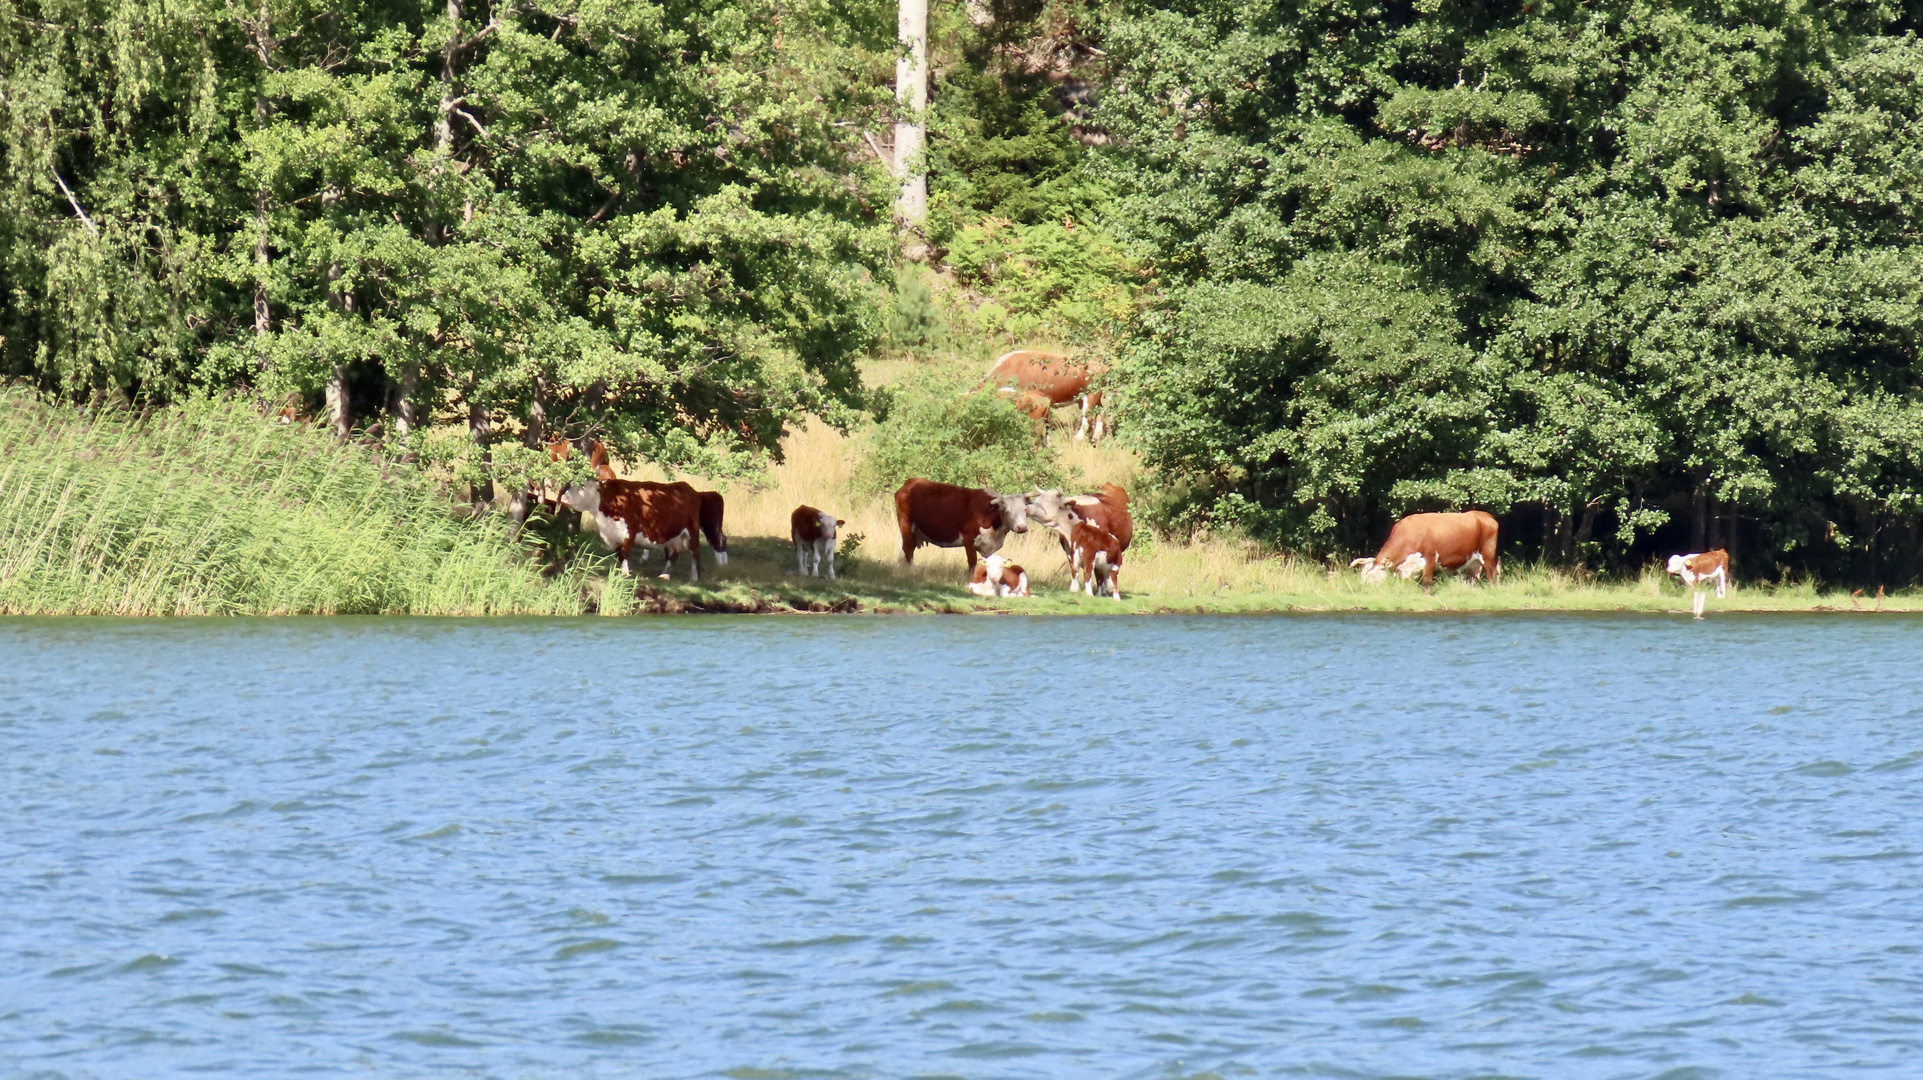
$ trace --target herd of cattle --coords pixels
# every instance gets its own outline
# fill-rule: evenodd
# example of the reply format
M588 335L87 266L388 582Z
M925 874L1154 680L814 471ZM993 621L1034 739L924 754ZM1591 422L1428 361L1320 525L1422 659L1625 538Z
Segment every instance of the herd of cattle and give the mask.
M913 477L894 494L903 561L911 564L920 545L964 549L970 574L969 591L986 596L1029 596L1029 574L998 554L1010 533L1023 534L1033 521L1056 533L1071 570L1070 589L1094 596L1098 586L1119 601L1122 560L1134 536L1126 490L1110 483L1094 494L1067 495L1055 488L1008 495ZM530 490L515 513L523 519L537 498L552 514L592 514L601 540L617 554L622 574L631 576L634 549L663 551L665 580L680 553L689 554L689 581L699 582L699 538L705 536L720 566L728 562L723 496L682 482L627 481L616 477L599 442L589 446L596 479L565 487L557 499L542 499ZM1392 571L1405 580L1420 574L1424 588L1432 588L1437 571L1499 581L1498 522L1480 510L1456 513L1418 513L1399 520L1376 555L1351 562L1364 582L1379 583ZM1054 407L1079 402L1082 418L1075 437L1099 441L1107 425L1100 390L1091 390L1092 368L1059 353L1018 350L998 358L981 385L997 384L1019 409L1044 422ZM845 521L805 504L790 515L790 534L800 575L834 577L837 530ZM1694 614L1701 619L1708 584L1722 597L1729 582L1729 554L1722 550L1670 557L1667 570L1694 591ZM567 458L568 443L556 441L549 449L558 461Z

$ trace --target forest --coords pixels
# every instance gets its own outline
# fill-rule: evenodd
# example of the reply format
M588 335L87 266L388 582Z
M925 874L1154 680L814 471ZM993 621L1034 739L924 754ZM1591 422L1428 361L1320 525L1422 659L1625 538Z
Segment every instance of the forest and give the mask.
M1394 517L1414 510L1487 508L1515 556L1599 572L1633 572L1661 553L1729 547L1744 578L1910 583L1923 571L1923 184L1923 5L1886 2L1106 0L932 0L924 220L895 217L896 4L860 0L0 0L0 368L48 402L154 411L228 395L324 423L452 477L481 500L551 469L546 440L600 438L629 460L752 478L807 421L845 430L891 410L860 370L869 358L1060 343L1101 361L1119 435L1146 470L1140 502L1164 537L1231 533L1314 559L1373 549Z

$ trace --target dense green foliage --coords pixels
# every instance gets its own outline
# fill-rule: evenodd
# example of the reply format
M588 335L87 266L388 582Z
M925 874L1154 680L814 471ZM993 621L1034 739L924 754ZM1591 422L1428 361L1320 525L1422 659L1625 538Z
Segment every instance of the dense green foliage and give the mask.
M1098 26L1098 6L1083 0L996 0L975 5L973 17L962 3L938 9L932 32L937 74L929 118L930 207L927 233L939 263L978 299L956 319L968 332L1028 343L1039 338L1071 341L1082 347L1128 320L1142 281L1139 266L1109 232L1106 219L1115 200L1110 185L1090 170L1091 142L1102 138L1089 124L1098 71L1087 38Z
M0 613L169 615L409 612L419 614L577 612L582 606L581 581L543 581L498 516L458 521L437 488L405 466L384 464L361 447L341 446L305 425L264 424L255 409L229 402L198 401L141 419L123 410L85 411L42 403L17 388L0 394Z
M1635 563L1652 551L1728 543L1751 575L1776 565L1846 576L1914 575L1923 549L1923 373L1916 350L1923 295L1923 52L1910 5L1537 0L1509 3L1237 0L1129 1L1103 31L1113 75L1097 116L1119 145L1098 163L1128 193L1116 216L1150 255L1167 295L1141 323L1124 366L1127 427L1192 521L1224 521L1313 550L1367 548L1398 512L1475 505L1505 513L1505 533L1553 557Z
M773 450L786 425L810 413L842 422L860 402L856 361L880 330L878 272L889 260L888 188L859 134L885 100L893 28L876 5L824 5L805 0L634 0L630 2L451 0L0 0L0 366L62 397L173 401L196 390L244 386L277 398L290 390L318 411L330 382L350 396L351 415L410 429L412 450L484 460L491 445L597 432L621 452L724 470L734 455ZM422 430L452 422L453 445L439 445Z
M962 393L962 388L942 386L914 389L892 395L885 417L864 435L866 443L853 481L858 491L873 493L892 492L911 476L1005 492L1059 484L1063 477L1056 460L1037 436L1037 422L1017 411L1005 396L990 392Z

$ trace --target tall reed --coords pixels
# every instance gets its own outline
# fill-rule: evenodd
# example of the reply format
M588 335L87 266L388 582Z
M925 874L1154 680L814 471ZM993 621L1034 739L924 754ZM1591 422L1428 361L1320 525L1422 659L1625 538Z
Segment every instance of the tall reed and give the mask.
M0 613L157 615L409 612L419 614L568 613L582 610L582 592L572 580L544 581L497 516L462 521L429 480L357 447L343 446L304 426L268 424L244 403L201 402L147 417L113 411L86 412L45 404L23 390L0 390Z

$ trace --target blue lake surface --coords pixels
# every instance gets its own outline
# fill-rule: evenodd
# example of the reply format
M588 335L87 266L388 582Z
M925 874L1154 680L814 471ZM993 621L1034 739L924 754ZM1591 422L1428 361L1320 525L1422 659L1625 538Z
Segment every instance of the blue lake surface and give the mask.
M1364 617L1271 618L4 621L0 639L0 1074L13 1077L323 1076L642 1077L1709 1077L1919 1076L1923 1063L1923 622L1899 618Z

